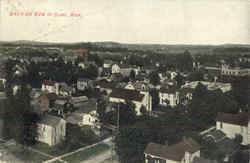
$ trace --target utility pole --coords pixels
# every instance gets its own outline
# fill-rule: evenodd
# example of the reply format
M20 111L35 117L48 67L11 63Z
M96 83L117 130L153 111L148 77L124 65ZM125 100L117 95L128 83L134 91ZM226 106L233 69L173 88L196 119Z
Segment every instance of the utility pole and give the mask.
M119 123L120 117L120 113L119 115L120 109L120 102L119 100L117 111L117 127L116 127L113 135L112 136L112 142L111 157L111 161L113 162L114 161L115 153L115 145L114 141L116 136L118 136L119 132L120 122Z

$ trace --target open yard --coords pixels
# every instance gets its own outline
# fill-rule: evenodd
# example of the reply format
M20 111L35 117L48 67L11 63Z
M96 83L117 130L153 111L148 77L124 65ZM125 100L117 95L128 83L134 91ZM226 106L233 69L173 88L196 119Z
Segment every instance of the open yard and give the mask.
M36 152L31 151L27 149L25 149L20 146L10 145L12 146L8 146L6 150L7 150L7 153L2 157L8 157L4 159L10 160L7 158L10 157L13 161L14 162L18 162L22 161L26 163L42 163L42 162L50 159L51 158L40 154ZM15 158L16 156L16 160Z
M94 156L95 156L101 153L110 149L110 147L106 144L101 144L97 145L88 149L81 151L64 158L62 159L64 160L71 163L78 163L82 161L86 160L91 157Z

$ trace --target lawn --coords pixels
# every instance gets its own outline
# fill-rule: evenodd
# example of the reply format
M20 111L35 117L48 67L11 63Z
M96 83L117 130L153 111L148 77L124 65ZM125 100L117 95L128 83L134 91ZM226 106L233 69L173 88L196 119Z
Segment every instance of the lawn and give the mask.
M31 151L27 149L25 149L20 146L8 146L8 152L12 153L15 156L19 159L25 162L36 163L41 163L45 161L50 159L50 158L35 152Z
M95 146L82 151L76 153L71 155L64 158L62 159L64 160L71 163L78 163L82 161L86 160L93 156L95 156L111 148L106 144L99 144Z

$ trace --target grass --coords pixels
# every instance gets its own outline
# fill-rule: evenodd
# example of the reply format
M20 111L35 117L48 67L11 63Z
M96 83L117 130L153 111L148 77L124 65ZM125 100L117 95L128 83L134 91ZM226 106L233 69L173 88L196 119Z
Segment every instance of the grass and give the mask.
M45 156L35 152L31 151L27 149L25 149L20 146L9 146L7 150L19 159L25 162L40 163L50 159L49 157Z
M93 156L95 156L109 149L110 147L108 145L104 144L99 144L95 146L82 151L76 153L71 155L64 158L62 159L64 160L71 163L78 163L82 161L86 160Z

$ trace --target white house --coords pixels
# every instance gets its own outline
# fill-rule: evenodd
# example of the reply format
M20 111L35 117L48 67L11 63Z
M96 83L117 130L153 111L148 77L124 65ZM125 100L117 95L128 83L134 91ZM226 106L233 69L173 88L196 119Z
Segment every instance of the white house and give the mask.
M184 140L176 144L170 146L166 145L168 144L164 145L153 143L149 143L146 148L144 152L145 158L145 163L191 163L193 162L195 158L199 158L200 156L200 145L195 141L191 138L187 138L189 139L184 139Z
M223 64L222 63L221 69L221 73L222 75L237 76L244 76L249 75L249 69L245 68L237 67L230 67L229 65Z
M249 143L250 137L250 133L248 135L248 132L250 132L250 128L249 118L250 118L249 114L243 113L234 114L224 113L218 113L216 120L216 129L221 131L226 134L227 137L232 138L232 139L236 137L236 135L241 135L242 137L242 144L244 145L248 145Z
M160 98L159 104L165 106L169 106L174 107L180 103L180 94L176 89L172 88L160 88L159 95L159 100Z
M117 89L113 89L109 97L109 101L112 102L116 103L123 102L123 103L127 101L125 100L129 100L135 104L135 108L137 115L141 115L141 107L144 106L148 112L151 112L152 110L152 97L150 96L148 92L141 92L134 90L125 89L115 88Z
M50 93L56 93L58 96L59 92L59 84L57 82L49 80L45 80L42 85L42 91L48 91Z
M90 79L81 78L77 80L77 89L83 91L89 87L90 85Z
M112 74L116 73L120 73L120 68L118 64L113 64L111 68L111 72Z
M59 143L65 139L66 133L66 121L63 119L55 116L49 115L45 115L39 123L38 121L38 133L39 131L38 141L48 144L49 146L53 146Z

